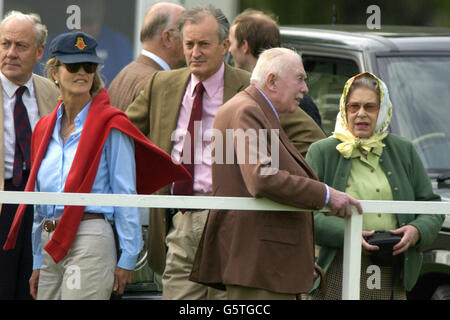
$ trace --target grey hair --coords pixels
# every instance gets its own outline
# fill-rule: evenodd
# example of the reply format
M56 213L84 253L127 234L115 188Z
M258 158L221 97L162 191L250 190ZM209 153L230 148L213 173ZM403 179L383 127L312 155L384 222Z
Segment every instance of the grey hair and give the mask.
M19 11L12 10L7 13L3 19L0 24L0 29L2 29L5 23L11 19L16 18L22 20L28 20L33 26L35 30L35 34L36 44L37 47L44 46L47 40L48 32L47 27L43 24L42 24L40 16L38 14L34 13L25 14Z
M379 82L368 74L364 74L364 75L358 77L354 79L354 80L348 91L347 98L348 99L353 91L358 88L365 88L369 89L373 91L377 94L379 101L380 99L380 94L381 94Z
M186 22L197 24L204 20L205 15L210 15L214 17L218 24L219 28L218 36L219 40L219 43L221 43L228 38L230 24L228 20L221 10L209 4L209 5L201 7L196 7L189 9L185 10L182 14L180 18L179 25L179 30L182 37L182 30Z
M258 87L263 87L267 77L271 73L278 75L283 75L286 71L290 70L292 66L290 61L283 59L286 55L297 56L301 59L301 55L295 51L290 49L277 47L269 49L263 51L259 57L251 75L250 82Z

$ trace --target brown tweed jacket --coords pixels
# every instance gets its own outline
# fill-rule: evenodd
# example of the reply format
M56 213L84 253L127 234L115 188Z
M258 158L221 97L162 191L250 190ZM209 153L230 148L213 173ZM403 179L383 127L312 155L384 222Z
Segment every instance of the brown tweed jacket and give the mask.
M314 232L312 212L239 211L235 210L211 210L202 237L192 270L191 280L222 289L227 285L236 285L263 289L275 292L295 294L307 292L312 288L314 269ZM258 90L254 86L250 86L244 91L239 93L220 108L215 118L214 127L222 133L223 143L219 145L223 159L228 159L229 145L234 146L233 154L234 162L230 164L212 164L213 190L213 196L268 198L278 202L310 210L318 210L325 205L326 189L324 184L318 181L317 176L288 138L270 106ZM226 141L228 129L255 130L266 129L269 135L272 129L279 130L279 150L272 155L271 138L267 138L267 150L256 150L264 155L278 156L278 170L267 176L260 173L269 168L271 162L263 164L259 158L256 164L249 163L249 150L255 150L249 143L250 139L246 139L244 151L246 162L239 161L239 149L233 137L231 143Z
M122 69L109 85L108 90L111 105L116 107L123 111L133 102L150 78L154 72L162 70L160 65L150 58L142 54L140 54L135 61L132 62Z

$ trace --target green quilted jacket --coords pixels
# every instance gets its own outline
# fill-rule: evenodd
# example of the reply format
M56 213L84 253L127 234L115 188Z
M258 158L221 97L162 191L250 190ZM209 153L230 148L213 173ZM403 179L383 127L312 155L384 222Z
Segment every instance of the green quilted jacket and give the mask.
M385 173L391 187L394 201L440 201L440 197L433 193L430 181L420 159L411 142L406 139L390 133L383 141L385 145L380 160L380 165ZM408 249L403 256L403 285L406 291L410 291L417 281L421 269L423 256L420 249L431 244L437 235L446 216L442 215L398 214L397 219L399 227L408 224L415 226L419 230L420 239L416 245ZM351 159L345 159L335 148L340 142L337 138L330 137L313 143L310 147L306 156L307 161L318 175L319 180L340 191L344 192L351 169ZM322 247L317 258L317 262L326 272L331 264L338 250L343 249L345 220L337 217L329 216L317 211L314 218L315 242ZM313 288L317 288L318 282Z

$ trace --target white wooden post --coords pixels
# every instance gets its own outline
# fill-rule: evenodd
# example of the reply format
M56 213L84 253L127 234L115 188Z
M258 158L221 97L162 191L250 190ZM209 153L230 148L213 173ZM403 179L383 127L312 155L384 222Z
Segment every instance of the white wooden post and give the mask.
M357 211L355 207L352 207L352 216L346 219L345 229L344 244L343 272L342 287L342 300L360 300L360 286L361 252L362 221L362 216Z

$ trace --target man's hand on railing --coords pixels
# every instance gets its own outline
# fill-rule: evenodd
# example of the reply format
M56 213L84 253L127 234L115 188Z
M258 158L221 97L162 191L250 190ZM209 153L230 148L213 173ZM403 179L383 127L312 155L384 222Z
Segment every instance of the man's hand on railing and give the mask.
M328 205L330 208L330 212L326 215L332 215L344 218L351 216L352 212L351 207L352 205L356 207L359 213L362 214L363 212L360 202L349 195L343 192L336 190L329 186L330 195Z

